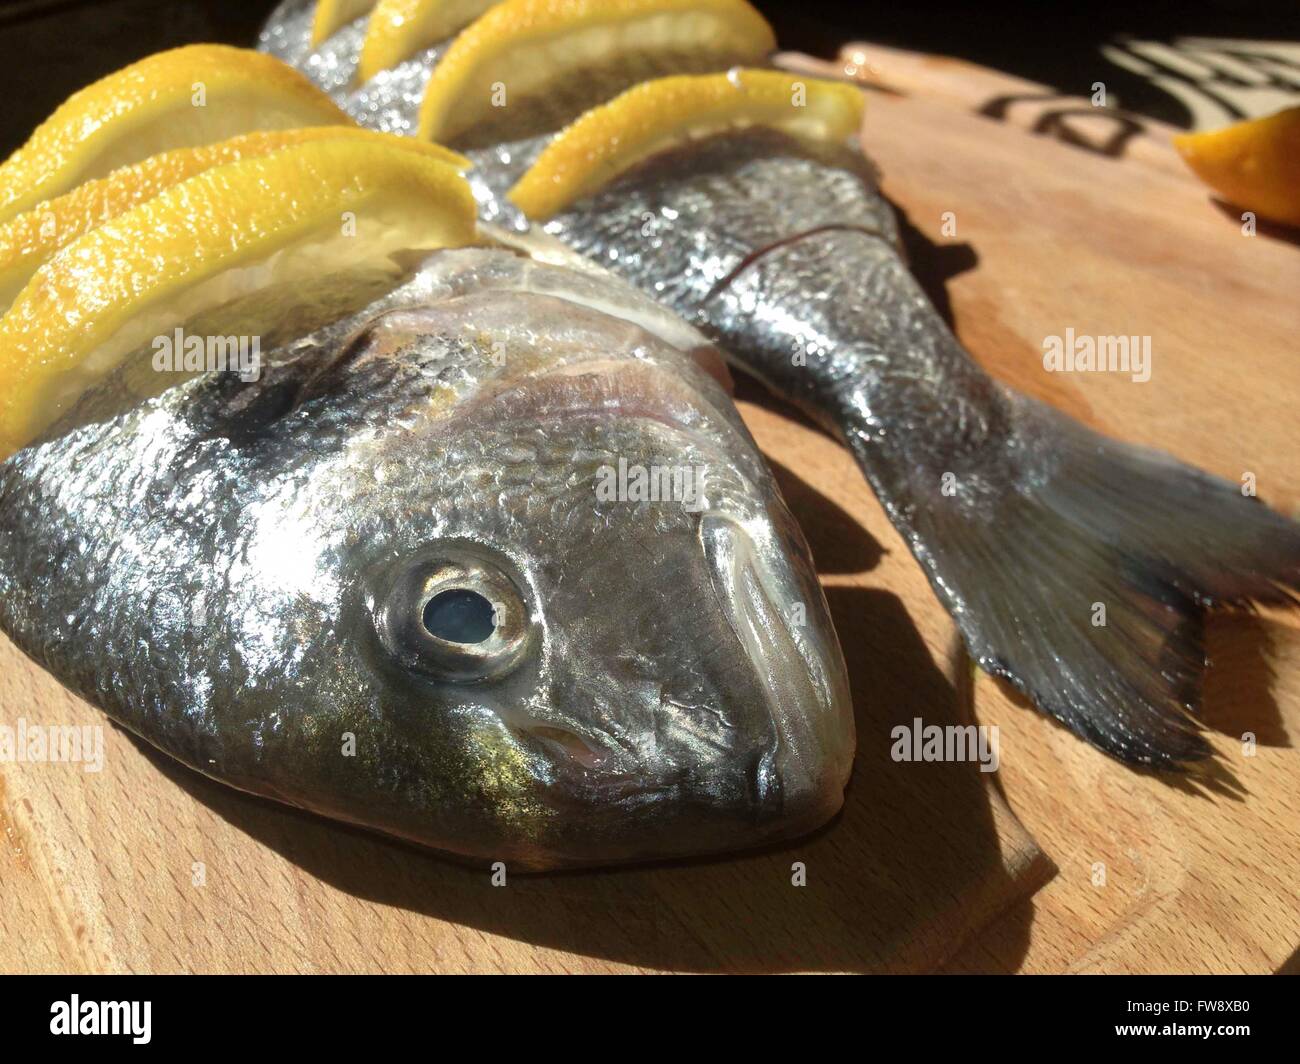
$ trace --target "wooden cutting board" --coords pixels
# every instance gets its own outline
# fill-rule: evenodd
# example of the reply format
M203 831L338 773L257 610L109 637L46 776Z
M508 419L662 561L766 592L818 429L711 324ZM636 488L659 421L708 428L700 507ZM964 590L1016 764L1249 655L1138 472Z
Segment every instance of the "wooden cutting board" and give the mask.
M1290 619L1259 616L1217 622L1207 716L1236 789L1187 789L1116 766L969 669L948 619L844 451L752 386L741 385L741 407L812 544L851 669L861 746L844 815L813 838L758 855L638 870L509 879L495 888L486 873L222 788L108 728L104 771L90 775L71 765L0 765L0 970L195 971L1027 970L1277 970L1300 945L1300 756L1287 738L1300 734L1300 636ZM1300 250L1274 234L1247 236L1167 154L1166 130L1127 137L1131 156L1106 157L977 113L980 97L1007 87L994 73L882 50L865 51L874 91L863 137L913 230L909 245L918 274L976 356L1005 380L1117 436L1156 444L1233 480L1252 471L1266 500L1294 514L1300 503L1290 405L1300 398L1300 366L1294 359ZM972 715L1001 729L1002 770L992 778L968 764L898 765L888 757L893 724L962 722ZM1081 333L1151 335L1152 381L1049 375L1041 367L1042 338L1070 327ZM0 640L0 723L100 724L104 719ZM792 863L806 865L807 886L791 885ZM1243 756L1242 732L1258 735L1255 755Z

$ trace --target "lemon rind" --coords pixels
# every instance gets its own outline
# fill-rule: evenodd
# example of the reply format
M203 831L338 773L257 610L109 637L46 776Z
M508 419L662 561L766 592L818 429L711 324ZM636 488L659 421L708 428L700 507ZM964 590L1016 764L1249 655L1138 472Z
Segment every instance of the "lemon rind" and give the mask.
M640 83L604 105L586 112L549 143L532 165L506 195L531 220L544 221L572 203L598 190L648 156L689 138L747 125L770 126L819 140L844 141L860 128L864 106L862 91L846 84L768 70L746 70L717 75L681 75ZM795 103L802 89L804 105Z
M358 62L356 81L362 83L433 45L446 40L479 17L494 4L496 0L379 0L371 13Z
M312 23L310 42L314 49L335 33L374 7L374 0L317 0Z
M1174 135L1173 146L1196 177L1223 199L1239 208L1269 220L1300 227L1300 107L1289 107L1269 115L1237 122L1219 129Z
M44 201L0 225L0 315L22 288L16 278L28 279L49 257L85 233L188 178L213 167L260 156L314 140L348 140L414 151L446 163L463 172L471 165L468 159L439 145L357 127L321 126L241 134L213 144L164 152L84 184L51 200Z
M149 56L98 81L70 96L0 167L0 222L105 172L97 172L94 164L129 135L149 130L151 120L168 119L167 109L194 98L198 84L204 87L204 107L220 107L220 95L266 97L270 114L301 116L301 121L276 122L230 133L302 125L353 124L351 119L304 75L269 55L223 45L190 45ZM185 146L184 133L178 129L176 147Z

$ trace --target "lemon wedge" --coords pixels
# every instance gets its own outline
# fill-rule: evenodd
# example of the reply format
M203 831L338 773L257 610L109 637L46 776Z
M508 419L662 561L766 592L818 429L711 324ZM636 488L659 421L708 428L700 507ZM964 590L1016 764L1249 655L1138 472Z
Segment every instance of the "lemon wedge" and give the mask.
M374 0L318 0L313 17L311 37L311 46L316 47L339 30L372 9L375 5Z
M1271 116L1237 123L1219 130L1174 136L1174 145L1198 177L1231 203L1269 219L1291 225L1300 225L1300 107L1291 107Z
M496 0L379 0L370 16L358 63L357 80L363 82L438 43L447 40L493 5Z
M551 129L634 84L656 74L719 70L735 64L760 62L776 45L773 32L761 15L744 0L506 0L490 9L457 37L432 74L420 107L419 137L451 144L491 142L499 126L513 120L512 138L544 130L518 125L519 116L528 112L530 101L544 101L549 113L562 104L565 111Z
M203 171L81 236L52 257L34 275L0 323L0 453L3 457L40 435L87 388L113 371L127 355L199 314L272 284L291 283L341 269L362 269L388 263L393 251L464 245L475 239L475 201L464 177L448 163L406 149L356 141L325 138Z
M257 130L352 123L350 119L302 75L276 59L253 51L217 45L192 45L153 55L110 75L69 97L0 168L0 222L82 183L163 151L206 143Z
M765 70L738 70L720 75L667 77L635 86L607 104L587 112L551 141L507 195L530 219L543 220L593 192L640 161L675 144L730 129L756 125L770 127L813 140L841 143L860 129L864 105L862 92L850 85Z
M0 315L6 310L37 269L57 251L104 222L158 195L161 191L211 167L268 154L288 146L323 139L348 140L415 151L467 171L469 160L440 146L390 134L344 126L323 126L245 134L214 144L165 152L97 179L35 207L0 225Z

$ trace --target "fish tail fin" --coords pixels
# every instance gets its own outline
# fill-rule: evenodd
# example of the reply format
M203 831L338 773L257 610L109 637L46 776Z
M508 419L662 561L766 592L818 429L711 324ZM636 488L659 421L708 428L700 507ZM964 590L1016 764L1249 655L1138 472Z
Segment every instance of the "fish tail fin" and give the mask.
M959 482L950 495L933 485L923 497L913 474L904 496L880 483L880 454L849 436L860 461L921 563L938 595L953 615L974 658L987 672L1006 678L1038 706L1098 748L1122 760L1164 769L1182 768L1212 755L1196 721L1205 666L1202 611L1209 606L1280 602L1294 604L1300 581L1300 526L1244 494L1241 486L1211 476L1159 452L1111 440L1026 397L1005 391L1009 431L992 456L985 455L952 476L979 484L976 503Z

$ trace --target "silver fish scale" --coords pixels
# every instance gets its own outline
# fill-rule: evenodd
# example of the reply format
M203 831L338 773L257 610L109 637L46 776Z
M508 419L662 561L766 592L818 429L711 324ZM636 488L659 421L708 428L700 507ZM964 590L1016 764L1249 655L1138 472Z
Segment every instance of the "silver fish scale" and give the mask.
M362 18L341 29L317 48L308 52L293 63L322 89L343 106L350 95L349 87L354 79L364 37L367 19Z
M311 29L315 7L314 0L284 0L273 11L260 33L257 46L259 50L271 55L290 65L298 66L311 49L310 45Z
M362 85L338 98L339 103L359 124L383 132L412 136L417 132L420 106L432 70L445 52L445 45L438 45L377 75Z
M533 164L552 138L548 134L504 143L486 148L472 150L466 153L475 165L467 175L478 206L479 216L483 221L507 227L522 232L530 228L528 220L523 214L507 197L507 193L515 183Z

